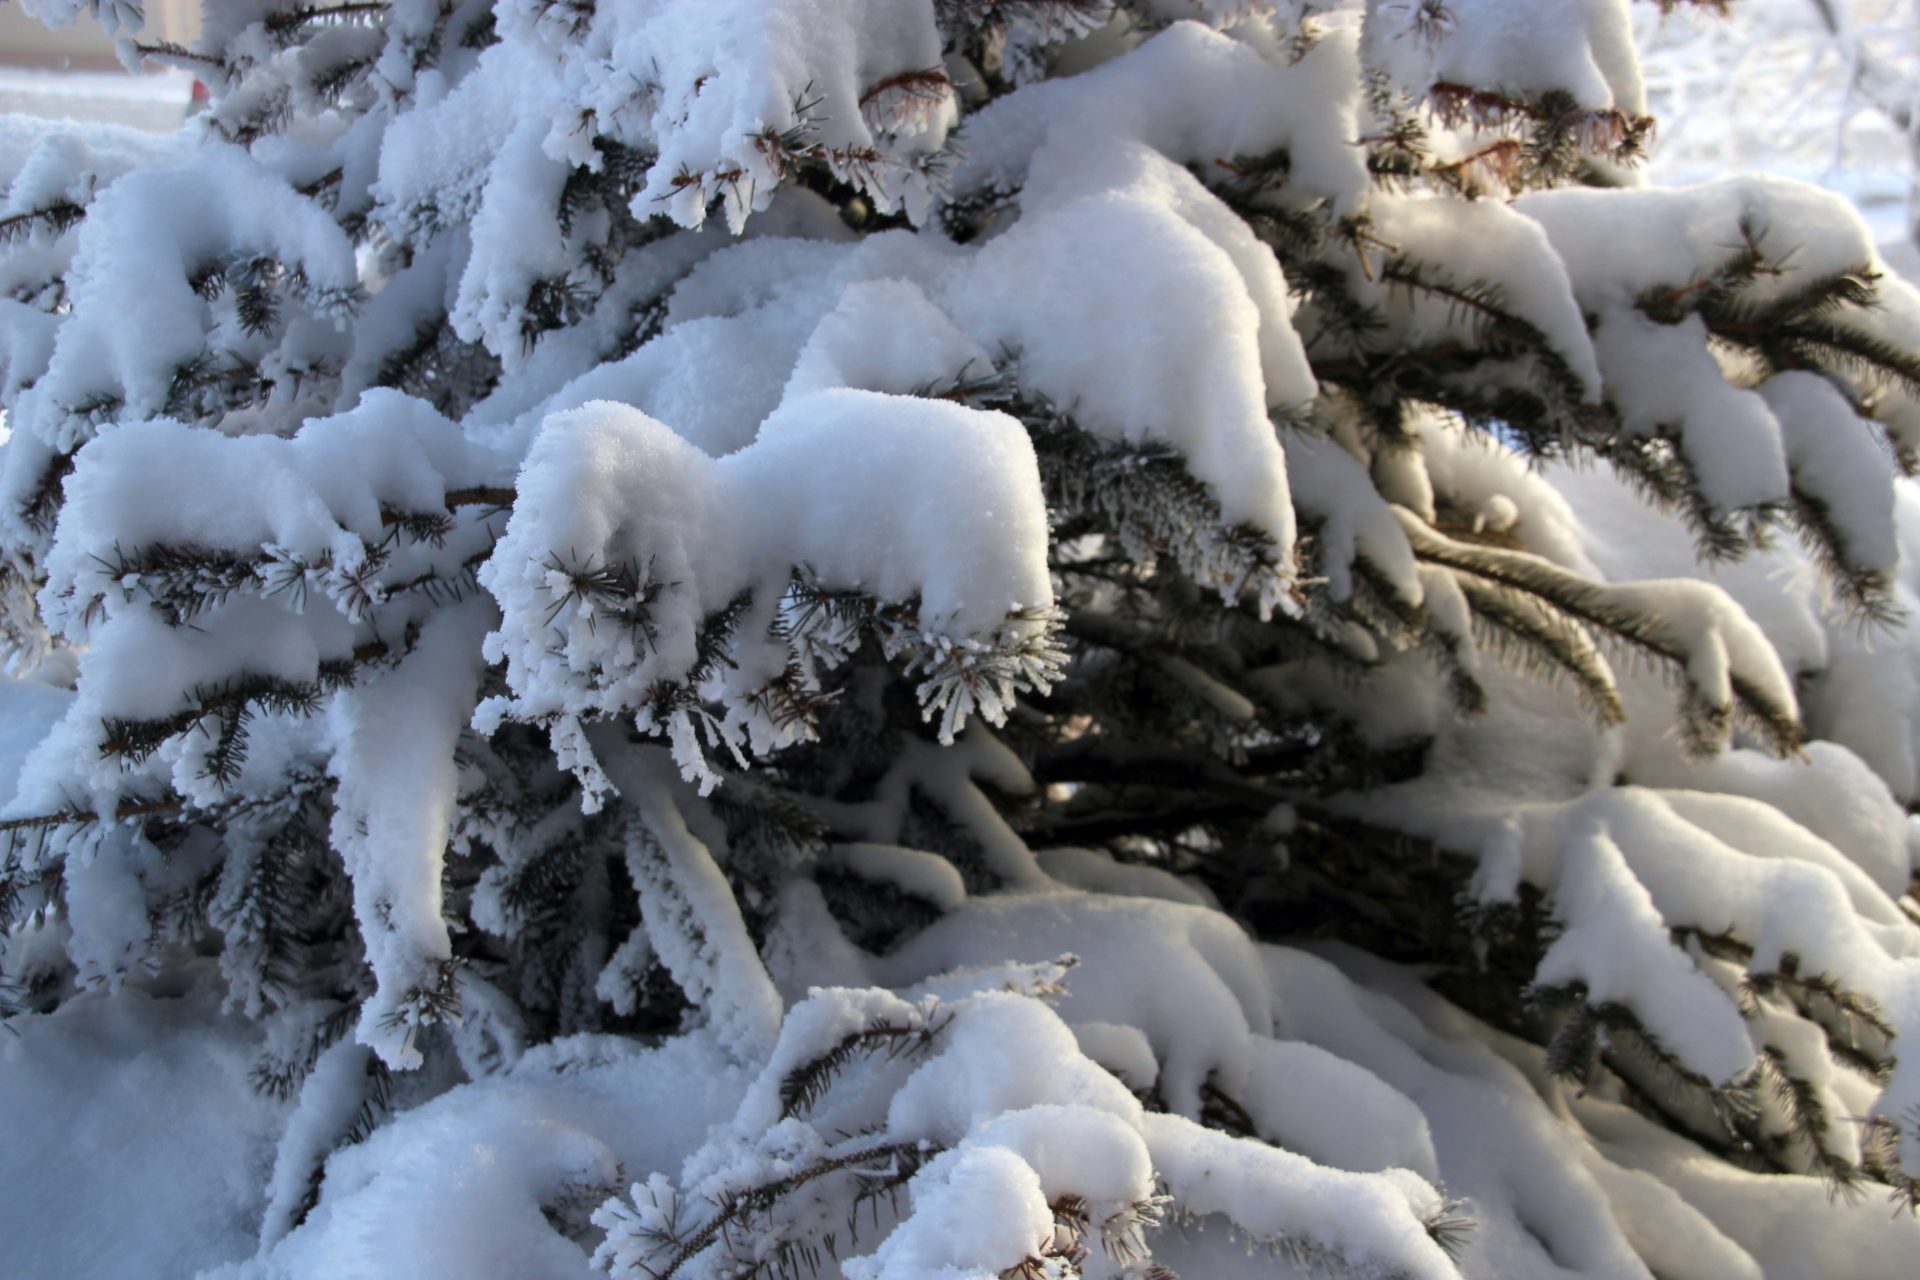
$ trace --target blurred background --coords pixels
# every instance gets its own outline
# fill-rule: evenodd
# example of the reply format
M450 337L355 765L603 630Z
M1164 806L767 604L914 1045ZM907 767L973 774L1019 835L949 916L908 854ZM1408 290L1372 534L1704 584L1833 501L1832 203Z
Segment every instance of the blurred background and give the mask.
M1815 183L1849 196L1873 228L1889 264L1920 282L1920 43L1920 0L1727 0L1724 17L1707 5L1682 3L1663 16L1660 5L1642 0L1633 6L1652 110L1660 125L1649 173L1659 183L1692 181L1731 172L1762 170Z
M154 69L135 76L125 70L116 54L115 44L91 18L83 16L59 28L50 28L31 16L20 0L0 0L0 112L118 123L162 132L177 127L186 113L195 82L189 73L172 69ZM140 39L188 44L199 32L200 0L144 0L146 20Z

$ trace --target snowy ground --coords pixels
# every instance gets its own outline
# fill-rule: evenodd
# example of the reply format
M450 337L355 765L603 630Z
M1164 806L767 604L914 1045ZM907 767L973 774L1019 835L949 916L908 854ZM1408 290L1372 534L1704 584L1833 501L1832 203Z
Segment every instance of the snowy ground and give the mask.
M22 114L87 121L115 123L157 131L171 130L182 121L191 95L192 77L180 71L164 71L137 77L114 72L76 72L7 66L0 62L0 114Z

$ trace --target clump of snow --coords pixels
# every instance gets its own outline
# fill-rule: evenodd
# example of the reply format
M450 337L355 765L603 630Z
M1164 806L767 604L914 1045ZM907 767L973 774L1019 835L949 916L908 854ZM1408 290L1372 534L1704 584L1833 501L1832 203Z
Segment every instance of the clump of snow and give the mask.
M175 169L145 169L126 176L96 198L81 229L73 266L72 317L63 324L45 374L14 406L15 430L31 432L65 450L91 435L100 416L136 420L164 413L177 372L205 353L204 302L189 283L208 267L258 254L302 275L302 290L321 315L342 316L360 287L351 244L330 217L237 148L205 147Z
M1464 0L1435 11L1418 4L1368 6L1364 49L1372 64L1388 71L1398 86L1421 96L1438 84L1525 94L1557 89L1571 94L1579 106L1591 110L1614 108L1631 117L1646 113L1645 87L1634 47L1627 0L1577 0L1547 9L1509 5L1500 0Z
M182 995L131 990L75 998L53 1014L15 1016L0 1039L0 1114L13 1138L0 1153L0 1173L9 1189L0 1216L7 1237L8 1268L32 1275L86 1275L105 1280L136 1280L159 1273L181 1275L251 1254L265 1192L265 1170L286 1109L250 1088L254 1039L240 1018L220 1015L212 987ZM103 1195L116 1205L104 1218L96 1211Z
M727 734L753 733L756 747L780 739L778 727L751 717L758 688L787 669L789 642L769 631L778 602L796 572L818 589L862 592L888 604L913 604L922 634L948 644L991 644L1013 620L1052 604L1045 564L1046 517L1027 433L1006 416L926 399L829 388L788 401L763 424L752 446L713 460L638 410L603 402L549 419L522 468L514 514L480 577L504 611L501 627L488 639L488 656L505 660L513 696L483 703L480 723L632 712L642 726L672 733L683 767L692 767L691 723L683 712L657 713L651 691L675 681L711 682L732 703ZM742 608L730 667L701 671L702 628L729 606ZM829 468L851 483L838 501L815 501L808 468Z

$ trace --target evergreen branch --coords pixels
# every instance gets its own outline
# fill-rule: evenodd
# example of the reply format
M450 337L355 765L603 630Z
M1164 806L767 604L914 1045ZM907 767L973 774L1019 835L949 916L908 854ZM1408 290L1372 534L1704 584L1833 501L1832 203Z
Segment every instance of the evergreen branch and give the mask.
M1591 1080L1599 1064L1600 1052L1599 1033L1601 1026L1593 1008L1583 999L1571 1002L1564 1016L1545 1045L1542 1065L1549 1075L1573 1081L1584 1088Z
M1583 704L1603 727L1624 723L1626 713L1609 666L1585 629L1554 608L1544 606L1537 598L1498 583L1467 574L1455 574L1455 578L1473 613L1478 640L1505 660L1537 674L1569 676Z
M1853 269L1815 278L1802 288L1783 295L1760 312L1759 323L1771 326L1798 326L1833 317L1834 313L1847 309L1859 311L1871 310L1878 305L1877 283L1881 276L1864 264Z
M1252 1116L1240 1102L1210 1079L1201 1088L1202 1105L1201 1123L1239 1137L1259 1141L1264 1141Z
M153 717L102 717L101 756L119 758L129 765L139 765L172 738L200 727L208 717L220 719L223 747L217 744L214 760L232 752L228 764L209 763L215 777L244 757L245 734L241 732L246 718L258 711L297 717L311 716L320 709L326 696L354 680L356 668L391 657L389 646L378 641L359 646L349 658L323 662L314 680L292 680L268 674L241 673L210 684L198 685L185 695L190 705L169 715Z
M151 598L170 626L181 626L205 610L225 603L232 594L258 583L258 561L246 559L230 551L182 544L152 544L128 554L116 543L109 557L95 554L89 557L129 598L136 587ZM82 609L83 621L92 624L104 612L105 598L96 594Z
M708 803L726 825L729 845L736 853L768 851L774 854L784 869L819 854L827 845L828 827L821 817L793 792L746 774L727 774L722 785L708 799Z
M261 21L270 38L282 48L295 42L304 28L316 24L332 24L381 18L389 11L389 5L383 0L342 0L338 3L321 5L302 5L268 14Z
M583 867L583 851L574 840L558 839L544 844L514 863L489 870L489 876L497 874L500 882L500 899L511 919L530 924L543 913L564 910L567 894L578 883Z
M1834 320L1824 324L1793 324L1755 333L1756 345L1771 358L1776 367L1837 368L1859 376L1886 378L1911 394L1920 395L1920 353L1899 343ZM1740 332L1725 324L1712 327L1716 336L1737 337Z
M1270 808L1282 800L1285 794L1248 779L1292 772L1310 763L1317 752L1313 748L1279 747L1231 765L1209 755L1164 752L1143 748L1135 750L1096 737L1039 755L1029 767L1036 780L1045 783L1073 782L1110 790L1135 787L1158 788L1189 796L1198 791L1245 801L1249 806Z
M133 41L132 46L142 57L166 61L193 63L206 68L224 73L229 68L226 60L217 56L197 53L175 42L170 41L148 42Z
M955 91L944 68L935 66L900 72L884 77L866 88L858 97L857 105L862 114L882 129L896 129L913 118L926 115L950 98Z
M1053 43L1084 35L1107 24L1114 12L1116 0L936 0L941 28L1003 29L1010 23L1018 21L1039 32L1044 43Z
M1674 324L1693 312L1711 312L1732 305L1737 297L1763 277L1778 277L1782 272L1779 265L1769 263L1761 247L1765 234L1749 217L1743 216L1738 223L1739 244L1723 262L1684 285L1655 289L1642 294L1637 303L1640 310L1657 323Z
M1518 191L1524 184L1525 169L1521 163L1526 153L1524 145L1517 139L1501 138L1450 161L1426 166L1424 171L1463 194L1471 194L1474 188L1470 178L1476 171L1488 174L1510 191Z
M445 512L401 512L382 506L380 520L389 533L380 543L361 540L358 564L342 564L330 547L312 560L271 545L254 554L187 543L152 543L127 552L116 543L109 555L91 555L107 585L82 603L82 620L92 623L104 612L107 591L117 589L125 600L143 594L172 626L183 626L205 611L223 606L237 592L269 597L289 592L302 604L310 576L317 574L346 615L357 621L394 595L423 590L432 598L458 599L471 587L472 575L491 548L471 554L457 567L431 567L407 580L380 582L399 535L438 548L455 528L454 510L481 506L483 521L512 504L512 490L478 487L448 491Z
M1833 518L1833 509L1827 500L1796 484L1792 486L1789 519L1844 605L1859 622L1889 630L1905 620L1906 612L1897 601L1895 578L1884 568L1861 565L1851 557L1850 535Z
M1576 1065L1587 1038L1605 1031L1606 1039L1600 1052L1612 1056L1625 1055L1655 1070L1657 1080L1671 1092L1693 1091L1719 1099L1729 1091L1688 1066L1649 1030L1630 1006L1616 1001L1591 1002L1585 984L1577 981L1565 986L1533 989L1532 998L1545 1005L1584 1006L1585 1012L1577 1018L1570 1014L1563 1028L1572 1023L1568 1044L1562 1047L1559 1057ZM1725 1118L1728 1104L1717 1100L1715 1110ZM1737 1101L1731 1105L1735 1112L1751 1110Z
M104 756L118 756L137 766L168 740L197 726L205 717L236 715L256 705L273 712L296 716L311 715L319 709L325 690L318 681L292 681L276 676L247 673L207 686L198 686L187 695L192 705L169 716L133 718L107 717L102 720L103 736L99 752Z
M63 826L93 824L103 820L96 810L71 808L50 813L17 818L0 821L0 835ZM159 799L122 801L107 820L115 822L128 821L143 817L176 814L185 808L186 802L176 795Z
M1643 147L1653 129L1652 117L1632 117L1616 108L1584 109L1566 90L1550 90L1533 99L1447 81L1433 84L1425 97L1439 119L1451 129L1467 125L1482 129L1503 129L1525 124L1546 135L1548 140L1531 144L1551 154L1563 136L1586 152L1619 154ZM1562 172L1565 165L1541 166L1550 173Z
M952 1014L927 1014L917 1010L901 1021L877 1020L859 1031L848 1033L830 1049L790 1071L779 1084L783 1119L793 1118L816 1106L831 1088L836 1078L857 1059L877 1056L889 1061L918 1058L930 1052L938 1036L952 1022Z
M62 500L64 480L72 473L75 464L73 451L59 452L49 459L26 501L20 507L21 520L31 532L43 536L51 534L56 524ZM117 400L108 411L117 411Z
M978 712L994 723L1002 721L1019 693L1030 689L1045 693L1064 673L1065 653L1056 639L1063 619L1060 610L1048 607L1012 611L991 640L954 640L938 634L900 642L896 651L907 654L906 675L925 673L915 691L926 720L940 719L940 739L948 742L968 717Z
M390 1070L376 1055L368 1054L364 1066L359 1100L345 1126L330 1145L332 1150L358 1144L371 1135L392 1108L392 1076ZM299 1200L293 1205L287 1223L289 1230L305 1222L319 1202L325 1171L325 1157L332 1152L324 1149L310 1168Z
M1920 1210L1920 1181L1905 1169L1900 1158L1902 1130L1920 1129L1920 1112L1912 1112L1897 1120L1885 1115L1871 1115L1865 1119L1861 1140L1862 1158L1861 1166L1872 1178L1890 1187L1889 1197L1898 1212L1913 1213Z
M1693 468L1670 434L1632 436L1616 434L1600 443L1596 451L1641 499L1657 509L1682 513L1695 536L1696 550L1706 560L1733 560L1743 555L1753 546L1754 536L1740 525L1733 514L1713 507L1702 494ZM1750 513L1757 522L1768 514L1763 508Z
M257 1092L281 1102L292 1100L322 1054L351 1030L359 1014L360 1006L354 1001L338 1003L324 1015L313 1021L293 1053L285 1055L264 1051L249 1071L249 1081Z
M1128 809L1115 808L1085 816L1063 817L1048 815L1023 821L1015 826L1024 839L1033 847L1101 845L1113 840L1170 838L1198 829L1243 827L1264 817L1274 807L1271 802L1260 808L1241 800L1221 800L1210 803L1192 803L1172 808L1157 802Z
M262 994L284 1003L295 993L299 975L314 968L311 952L317 923L327 918L324 908L327 845L323 829L313 819L316 788L289 796L291 811L277 832L263 842L247 838L229 841L229 851L214 898L207 904L206 919L222 932L227 954L225 966L234 998L252 1010Z
M943 1148L924 1141L879 1143L856 1139L851 1151L844 1150L788 1175L741 1190L724 1193L717 1203L717 1213L679 1242L662 1267L653 1273L653 1280L669 1280L695 1258L725 1238L727 1231L756 1217L766 1215L788 1195L821 1178L846 1171L871 1179L867 1192L903 1185Z
M1430 266L1403 256L1394 256L1380 267L1381 282L1437 297L1457 311L1472 317L1475 323L1474 340L1496 356L1510 356L1524 351L1539 361L1554 383L1556 392L1571 402L1581 401L1586 388L1536 325L1510 307L1505 290L1496 284L1458 282Z
M1768 1085L1793 1137L1805 1144L1811 1154L1814 1171L1827 1181L1830 1190L1851 1197L1857 1195L1862 1171L1832 1147L1828 1137L1833 1121L1819 1090L1809 1081L1793 1072L1790 1056L1776 1045L1769 1043L1762 1046L1757 1054L1759 1078Z
M406 1029L410 1038L415 1029L435 1023L458 1022L461 1016L461 1004L458 982L458 971L462 963L458 956L435 962L431 978L406 990L379 1022L385 1030Z
M1253 524L1226 522L1214 494L1188 470L1181 456L1168 446L1153 443L1119 446L1100 441L1042 399L1000 401L987 395L985 403L1012 413L1027 426L1039 461L1042 484L1051 509L1087 517L1119 539L1132 557L1149 562L1159 555L1171 555L1194 580L1217 591L1230 603L1249 597L1268 610L1289 592L1295 574L1269 534Z
M0 245L10 243L29 234L36 224L44 224L56 235L63 233L82 219L86 212L85 207L68 200L58 199L38 208L0 217Z
M441 413L456 417L491 391L501 375L501 361L480 344L459 339L445 311L419 323L411 341L386 355L372 381L374 385L393 387L431 402Z
M1830 1055L1868 1079L1882 1084L1893 1063L1889 1048L1897 1032L1873 998L1843 988L1830 974L1802 974L1798 955L1787 951L1772 971L1752 971L1753 947L1729 933L1711 933L1693 927L1673 930L1676 942L1698 947L1703 951L1746 970L1742 993L1750 1003L1775 992L1786 994L1796 1010L1824 1033ZM1862 1044L1869 1037L1877 1043L1870 1045Z
M1684 678L1689 654L1661 618L1620 607L1611 600L1606 589L1529 553L1463 545L1444 537L1409 512L1398 509L1417 558L1527 594L1580 623L1663 660ZM1780 755L1798 751L1806 733L1792 708L1775 702L1771 695L1736 669L1727 673L1735 707L1746 713ZM1729 711L1707 704L1688 680L1687 711L1702 744L1717 737L1708 721Z

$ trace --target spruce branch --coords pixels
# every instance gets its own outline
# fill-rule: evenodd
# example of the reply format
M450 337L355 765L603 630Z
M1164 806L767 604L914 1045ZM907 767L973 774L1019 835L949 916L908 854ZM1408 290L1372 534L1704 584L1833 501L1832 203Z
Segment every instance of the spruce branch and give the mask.
M37 208L0 217L0 245L5 245L26 237L40 226L57 236L74 226L86 215L84 206L60 198Z
M836 1078L858 1059L876 1057L889 1061L920 1058L931 1052L938 1037L951 1023L952 1015L936 1009L929 1011L916 1010L899 1020L877 1019L858 1031L848 1033L830 1049L795 1068L782 1079L779 1089L783 1119L795 1117L817 1106L831 1088Z
M1569 172L1578 153L1602 154L1623 160L1637 155L1651 139L1654 122L1651 117L1633 117L1615 108L1585 109L1565 90L1550 90L1531 99L1495 90L1444 81L1432 85L1425 98L1437 117L1449 127L1471 126L1478 129L1526 129L1534 166L1544 175L1559 177Z
M755 1237L771 1225L773 1212L789 1197L821 1179L843 1174L859 1180L855 1206L902 1186L942 1149L925 1141L889 1141L882 1134L856 1137L832 1149L830 1154L787 1175L717 1195L713 1213L698 1225L682 1225L679 1196L668 1187L649 1188L651 1212L644 1219L618 1200L608 1201L593 1217L609 1234L597 1257L605 1262L626 1239L641 1245L645 1261L640 1264L651 1280L670 1280L711 1249L723 1249L733 1264L728 1273L745 1277L771 1273L782 1278L793 1277L810 1256L798 1241L777 1241L771 1249Z
M1402 526L1418 558L1523 594L1606 637L1663 660L1674 673L1684 677L1689 656L1680 638L1659 618L1619 606L1604 588L1529 553L1465 545L1442 536L1414 515L1400 509ZM1708 746L1723 736L1718 722L1738 708L1778 754L1789 755L1798 750L1806 735L1793 708L1776 701L1769 692L1736 669L1727 674L1734 706L1721 708L1705 700L1689 679L1683 686L1688 723L1698 745Z
M1626 714L1610 667L1585 628L1555 608L1522 591L1468 574L1455 574L1455 579L1472 611L1477 642L1508 664L1537 677L1569 679L1590 714L1604 727L1624 723Z
M291 1100L326 1049L338 1042L352 1029L359 1015L359 1004L352 1002L335 1002L320 1015L312 1019L290 1052L264 1051L249 1070L249 1081L257 1092L283 1102Z
M317 25L343 25L351 23L371 23L387 14L390 6L383 0L341 0L332 4L300 5L268 14L261 21L270 39L280 47L286 47L298 41L309 27Z
M1760 1083L1767 1085L1792 1138L1806 1146L1814 1172L1826 1181L1831 1193L1854 1199L1859 1195L1862 1172L1850 1159L1835 1150L1829 1137L1835 1118L1829 1112L1821 1090L1795 1071L1791 1056L1776 1044L1766 1043L1759 1048L1757 1069ZM1754 1139L1758 1145L1761 1135L1755 1132Z
M1920 1213L1920 1182L1903 1166L1900 1155L1903 1133L1920 1132L1920 1111L1910 1111L1897 1119L1883 1114L1871 1115L1865 1119L1861 1139L1862 1159L1861 1166L1871 1177L1889 1188L1888 1197L1897 1212Z
M172 738L198 729L216 735L215 749L209 754L205 775L227 784L245 757L246 723L257 712L303 718L317 714L330 694L354 681L360 667L389 660L394 654L383 642L372 642L358 647L350 657L322 662L313 680L295 680L269 674L242 672L195 686L183 696L189 705L169 715L150 717L102 717L100 756L119 759L128 767L138 766Z
M881 78L865 88L858 97L857 104L862 116L876 131L893 132L922 122L952 97L954 90L946 71L940 66L898 72Z
M57 827L91 825L102 821L100 814L94 810L76 807L43 814L0 820L0 834L11 834ZM155 799L122 801L106 821L123 822L147 817L177 814L185 808L186 801L178 797L171 796Z

